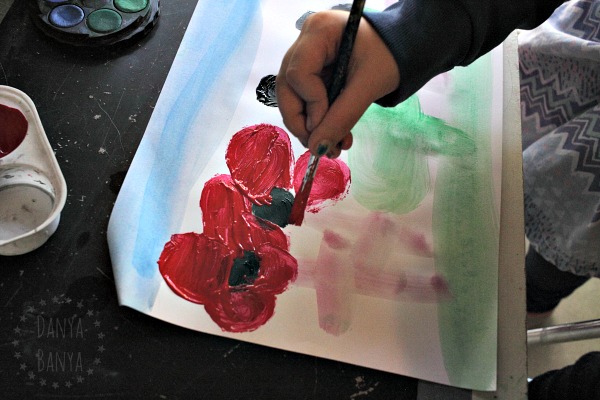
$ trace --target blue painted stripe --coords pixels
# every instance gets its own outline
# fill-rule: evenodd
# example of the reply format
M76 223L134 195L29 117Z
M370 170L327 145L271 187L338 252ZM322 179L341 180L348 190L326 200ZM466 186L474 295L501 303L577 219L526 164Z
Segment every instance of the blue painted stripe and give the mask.
M237 0L223 3L218 6L206 6L201 10L202 22L193 26L199 30L185 34L192 40L197 41L196 46L202 58L198 60L194 69L186 82L169 112L161 133L149 132L159 137L158 145L152 148L156 150L149 179L142 200L142 208L139 218L138 232L132 262L137 272L144 278L157 278L157 260L164 245L172 233L173 216L178 214L173 208L184 208L190 187L183 187L178 182L191 180L206 164L209 158L204 155L205 160L198 159L199 149L206 144L198 138L198 132L191 131L197 116L204 107L210 107L206 103L212 91L220 89L215 85L222 79L228 79L220 75L230 62L240 63L240 68L247 68L249 73L253 60L231 60L231 56L242 46L247 46L249 41L259 43L260 35L251 35L254 19L260 17L260 1ZM193 50L187 57L194 56ZM189 166L195 166L190 172Z

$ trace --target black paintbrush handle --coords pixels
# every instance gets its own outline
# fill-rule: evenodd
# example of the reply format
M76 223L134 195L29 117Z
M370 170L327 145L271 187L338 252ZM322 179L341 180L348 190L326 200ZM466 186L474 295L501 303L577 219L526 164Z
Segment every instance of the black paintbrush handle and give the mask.
M328 88L328 99L330 106L340 93L345 84L350 58L361 19L365 3L365 0L354 0L350 12L349 17L342 36L338 52L338 56L334 65L332 79Z

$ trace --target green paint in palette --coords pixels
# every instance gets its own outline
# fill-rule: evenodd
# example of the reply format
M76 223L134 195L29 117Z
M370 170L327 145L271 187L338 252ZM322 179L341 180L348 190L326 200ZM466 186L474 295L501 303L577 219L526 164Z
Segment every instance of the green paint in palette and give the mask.
M130 13L134 13L139 12L145 9L149 5L149 0L114 0L114 4L116 8L123 12Z
M158 19L160 7L160 0L37 0L31 2L34 22L47 35L61 42L81 46L105 46L143 36L153 28Z
M100 9L95 11L94 11L88 15L87 22L88 27L92 30L99 33L109 33L118 30L122 23L122 19L121 15L117 12L113 10L107 9Z

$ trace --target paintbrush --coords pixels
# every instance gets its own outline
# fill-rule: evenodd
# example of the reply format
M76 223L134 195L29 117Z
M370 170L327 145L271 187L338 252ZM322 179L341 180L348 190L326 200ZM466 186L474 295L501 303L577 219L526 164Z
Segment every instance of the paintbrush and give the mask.
M354 0L350 12L349 17L342 36L337 58L333 70L333 74L327 90L329 106L332 104L340 93L345 83L350 59L354 43L361 19L365 3L365 0ZM288 222L291 224L300 226L304 218L305 211L312 186L320 158L329 150L324 146L320 145L318 149L318 155L311 154L303 180L298 193L296 194Z

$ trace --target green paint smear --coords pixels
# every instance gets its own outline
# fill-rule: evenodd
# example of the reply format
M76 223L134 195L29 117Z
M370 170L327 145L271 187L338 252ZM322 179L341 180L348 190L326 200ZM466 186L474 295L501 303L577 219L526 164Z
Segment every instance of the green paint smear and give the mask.
M357 201L365 207L374 211L384 211L401 214L415 210L431 188L427 156L435 155L460 156L474 152L474 142L459 130L448 125L443 121L423 113L417 96L413 96L394 108L384 108L373 104L353 129L354 142L353 147L348 156L349 165L352 172L352 194Z
M360 204L371 210L399 213L406 213L415 210L431 188L427 159L434 156L438 162L433 209L433 235L436 270L447 279L454 299L438 307L439 332L445 367L452 385L484 390L489 388L496 376L497 333L498 219L495 212L491 168L492 73L491 58L488 54L466 68L456 68L450 72L450 81L454 83L449 95L452 110L449 122L423 114L418 97L414 96L394 108L370 107L353 130L354 144L347 156L352 174L351 193Z
M453 111L451 123L461 128L474 141L476 150L459 158L443 158L440 163L436 180L433 209L433 225L435 264L437 271L446 277L453 295L453 301L438 305L439 332L445 365L451 384L485 390L493 383L496 375L497 354L498 240L499 234L498 219L495 212L491 170L492 64L489 54L466 68L457 68L452 71L454 86L451 97Z

